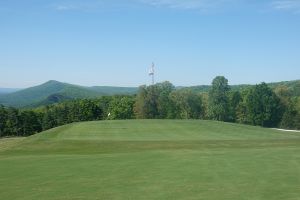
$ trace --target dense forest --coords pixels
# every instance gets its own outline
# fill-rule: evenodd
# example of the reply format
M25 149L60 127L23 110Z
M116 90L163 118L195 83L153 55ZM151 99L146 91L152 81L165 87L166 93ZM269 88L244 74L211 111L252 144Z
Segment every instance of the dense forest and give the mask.
M136 95L127 95L105 96L93 99L69 100L64 102L31 109L19 109L11 107L0 106L0 137L15 136L26 136L69 123L84 121L101 120L128 119L201 119L214 120L247 124L251 125L267 127L277 127L291 129L300 129L300 107L299 86L292 89L288 85L284 84L271 86L264 83L254 86L248 86L238 90L236 88L232 89L228 84L228 80L224 77L218 76L213 81L207 92L197 92L190 88L177 89L169 82L158 83L150 86L141 86Z

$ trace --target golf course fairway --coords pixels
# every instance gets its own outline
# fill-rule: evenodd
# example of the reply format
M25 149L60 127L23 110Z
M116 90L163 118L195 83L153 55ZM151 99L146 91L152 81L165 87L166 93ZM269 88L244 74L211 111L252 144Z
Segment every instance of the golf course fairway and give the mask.
M0 139L0 200L143 200L149 199L162 200L300 200L300 133L294 132L283 132L276 130L250 126L212 121L190 120L125 120L123 121L101 121L77 123L67 125L56 128L25 138L14 138Z

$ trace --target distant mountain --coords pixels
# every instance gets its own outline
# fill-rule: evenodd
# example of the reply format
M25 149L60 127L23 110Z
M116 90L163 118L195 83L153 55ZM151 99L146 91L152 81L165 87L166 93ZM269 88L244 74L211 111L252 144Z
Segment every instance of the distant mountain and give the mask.
M87 87L70 84L51 80L41 85L17 91L12 93L0 94L0 104L7 106L20 107L34 107L51 104L74 99L95 98L100 96L121 95L130 95L135 94L139 91L137 87L122 87L100 86ZM294 81L287 81L267 84L271 87L275 88L281 85L287 86L292 92L294 96L300 96L300 80ZM183 90L187 89L197 93L208 92L212 87L208 85L199 85L201 86L183 87L176 87L177 90ZM235 91L240 91L247 88L251 87L253 85L232 85L231 89Z
M203 92L210 92L208 91L212 88L211 87L210 85L201 85L197 86L183 87L180 87L180 89L189 89L193 91L194 92L202 93ZM240 84L242 85L232 85L230 86L231 90L235 91L239 91L250 87L254 85Z
M0 88L0 95L12 93L18 91L22 89L12 88Z
M292 92L294 96L300 96L300 80L297 80L293 81L285 81L272 83L268 83L268 84L271 88L275 88L282 85L285 86L287 86ZM188 89L189 90L200 93L207 92L211 89L211 86L209 85L199 85L199 86L181 87L177 87L177 89L182 90ZM232 85L230 86L231 90L236 91L240 91L248 88L253 86L254 85L246 84L243 84L239 85Z
M37 105L46 105L70 99L95 98L103 95L131 94L137 92L137 88L107 87L86 87L64 83L52 80L41 85L29 88L12 93L3 95L0 96L0 104L7 106L20 107L34 107Z
M37 103L32 104L26 107L38 107L42 106L49 105L62 102L74 99L71 97L66 96L62 94L53 94L49 96L45 99Z
M106 94L107 95L125 94L131 95L132 94L136 94L138 90L138 88L136 87L121 87L105 86L94 86L89 88L90 90Z

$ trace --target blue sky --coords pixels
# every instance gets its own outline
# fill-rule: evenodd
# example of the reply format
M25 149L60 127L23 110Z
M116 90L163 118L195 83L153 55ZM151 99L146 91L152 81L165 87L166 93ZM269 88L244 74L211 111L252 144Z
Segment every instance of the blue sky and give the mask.
M229 80L230 84L269 82L300 79L300 0L120 0L0 0L0 87L26 87L36 85L51 80L55 80L89 86L96 85L137 86L151 83L147 73L153 60L156 65L156 81L168 80L177 85L193 85L210 84L213 78L218 75L225 75Z

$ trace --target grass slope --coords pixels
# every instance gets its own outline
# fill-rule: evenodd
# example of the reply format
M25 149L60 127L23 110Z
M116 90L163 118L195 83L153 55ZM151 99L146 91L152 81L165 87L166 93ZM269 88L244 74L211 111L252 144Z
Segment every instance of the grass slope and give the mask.
M41 199L45 200L52 199L86 199L90 200L103 199L121 200L132 199L160 199L217 200L221 199L236 200L295 200L300 198L300 133L289 133L249 126L208 121L152 120L132 120L130 121L108 121L77 123L60 127L26 138L0 140L0 199Z

